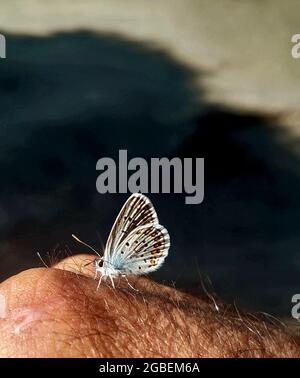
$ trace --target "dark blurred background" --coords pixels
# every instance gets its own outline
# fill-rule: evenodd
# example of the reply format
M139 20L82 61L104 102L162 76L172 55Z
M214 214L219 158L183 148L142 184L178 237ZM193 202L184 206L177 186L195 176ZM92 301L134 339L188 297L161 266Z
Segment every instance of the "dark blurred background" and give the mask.
M184 195L161 194L149 195L157 210L161 222L170 232L172 245L168 259L155 278L193 292L201 291L201 277L209 277L215 292L221 297L250 309L290 317L292 295L299 292L300 253L300 220L299 115L297 105L300 99L299 81L300 61L294 61L290 54L290 36L298 31L293 28L292 1L284 6L275 0L271 11L268 2L245 2L241 5L232 0L225 0L214 5L207 1L186 1L183 14L182 2L168 1L150 8L149 2L128 0L126 9L122 2L114 0L105 5L95 1L51 1L16 1L1 4L0 28L7 39L7 59L0 60L0 163L1 177L0 200L0 280L24 269L41 264L35 252L54 260L85 250L70 238L72 232L101 249L100 237L105 241L114 219L127 195L112 194L101 195L96 192L96 160L105 156L117 158L119 149L127 149L130 157L205 157L205 199L201 205L185 205ZM272 39L263 39L271 30L271 21L278 25ZM226 20L229 4L232 18Z

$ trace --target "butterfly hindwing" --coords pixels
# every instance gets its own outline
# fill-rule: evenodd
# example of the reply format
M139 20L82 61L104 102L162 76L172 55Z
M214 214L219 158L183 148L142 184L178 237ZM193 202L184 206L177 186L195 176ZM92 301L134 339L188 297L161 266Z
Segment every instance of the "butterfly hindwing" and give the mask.
M147 224L139 227L133 230L119 246L112 259L112 263L125 274L143 274L152 272L159 268L168 254L168 252L170 245L170 237L164 226L157 224Z
M140 193L135 193L130 196L123 206L116 219L109 236L106 244L104 258L110 260L115 252L118 248L124 241L132 231L141 226L149 224L158 224L158 218L154 208L151 202L147 197Z

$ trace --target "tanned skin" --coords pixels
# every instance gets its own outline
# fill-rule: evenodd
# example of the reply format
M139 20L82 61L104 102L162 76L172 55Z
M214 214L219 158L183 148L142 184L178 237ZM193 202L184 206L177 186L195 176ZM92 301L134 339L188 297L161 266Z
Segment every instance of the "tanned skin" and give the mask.
M130 277L129 281L135 290L130 287L124 278L116 281L116 289L112 289L109 281L105 282L96 290L97 282L94 278L93 265L83 266L95 257L88 255L79 255L63 261L51 268L42 268L30 269L8 279L0 285L0 357L300 357L300 347L299 338L290 334L285 328L278 323L249 314L244 314L236 308L219 302L217 308L211 298L199 298L181 292L173 288L158 284L145 277Z

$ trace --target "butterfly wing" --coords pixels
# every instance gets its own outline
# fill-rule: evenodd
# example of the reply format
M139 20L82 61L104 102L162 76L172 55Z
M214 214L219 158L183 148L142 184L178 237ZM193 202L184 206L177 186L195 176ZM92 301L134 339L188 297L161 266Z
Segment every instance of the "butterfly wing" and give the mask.
M158 269L162 264L167 256L170 245L170 238L168 232L164 226L157 224L148 224L140 226L132 231L119 246L112 258L112 263L114 267L124 274L143 274L152 272Z
M158 224L158 218L154 208L152 204L148 198L144 195L140 193L135 193L130 196L123 206L118 215L113 226L108 238L105 249L104 256L104 260L111 261L113 255L118 248L124 241L131 232L135 229L141 226L148 224Z

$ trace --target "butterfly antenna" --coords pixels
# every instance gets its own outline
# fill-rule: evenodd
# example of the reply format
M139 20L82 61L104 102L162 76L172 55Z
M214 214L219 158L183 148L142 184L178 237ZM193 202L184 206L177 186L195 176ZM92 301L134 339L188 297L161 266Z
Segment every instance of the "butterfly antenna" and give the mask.
M41 256L39 252L37 252L37 255L45 267L49 268L49 267L45 262Z
M79 239L76 235L72 234L72 236L75 240L89 248L93 251L100 257L102 256L91 246Z
M84 267L85 267L94 263L95 263L95 260L93 260L89 262L85 264L84 263Z
M103 239L98 231L96 232L100 243L103 250L105 249L105 245L104 244Z

